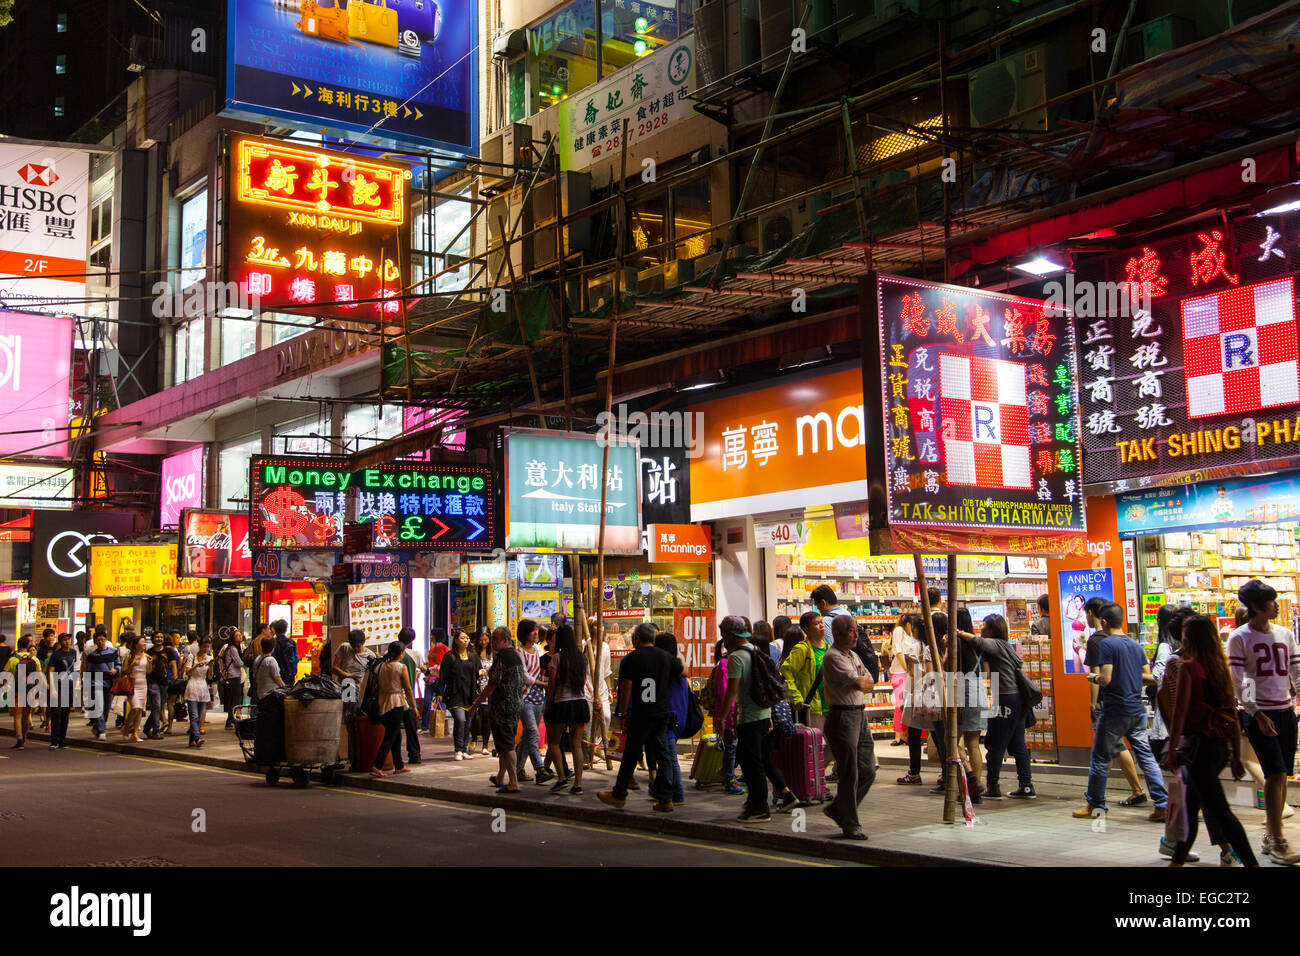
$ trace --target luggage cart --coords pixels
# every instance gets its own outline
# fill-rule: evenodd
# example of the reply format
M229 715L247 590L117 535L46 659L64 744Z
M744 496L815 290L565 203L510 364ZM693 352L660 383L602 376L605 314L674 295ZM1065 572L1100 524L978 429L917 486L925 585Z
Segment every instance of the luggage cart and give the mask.
M333 785L344 762L338 761L312 760L304 762L290 761L285 754L283 735L284 721L276 721L279 725L279 747L268 747L266 721L252 710L251 706L241 705L235 708L235 735L246 761L264 772L267 785L275 786L283 773L287 772L296 787L306 787L309 783L311 770L319 770L324 785ZM271 749L273 759L267 759L266 749ZM261 742L258 738L259 725L263 732ZM333 751L337 755L337 742Z

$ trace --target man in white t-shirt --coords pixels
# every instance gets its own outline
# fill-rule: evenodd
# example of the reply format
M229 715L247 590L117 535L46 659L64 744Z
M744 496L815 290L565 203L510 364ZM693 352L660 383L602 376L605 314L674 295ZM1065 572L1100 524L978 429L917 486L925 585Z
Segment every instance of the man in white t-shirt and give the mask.
M1239 701L1247 713L1246 732L1256 753L1265 776L1266 833L1262 850L1275 862L1288 865L1300 864L1300 854L1292 853L1282 828L1282 816L1286 803L1288 777L1293 772L1297 747L1297 721L1291 682L1300 683L1300 650L1291 630L1272 623L1279 615L1276 589L1257 579L1252 579L1238 590L1239 602L1251 612L1246 623L1232 631L1228 643L1228 662Z
M255 700L259 701L278 687L284 687L285 683L281 676L278 664L273 655L276 644L275 637L263 638L261 645L261 654L254 660L252 677L255 693Z

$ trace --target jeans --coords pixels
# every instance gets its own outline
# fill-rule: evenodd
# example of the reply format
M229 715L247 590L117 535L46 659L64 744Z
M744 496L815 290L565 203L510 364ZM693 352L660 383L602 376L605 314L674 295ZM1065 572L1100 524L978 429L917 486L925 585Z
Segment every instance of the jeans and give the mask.
M385 734L376 756L374 763L375 770L381 770L390 752L392 756L395 771L403 769L404 765L401 755L401 735L406 709L396 707L381 715L381 721L385 730Z
M67 730L72 708L68 706L50 707L50 738L51 744L63 745L66 741Z
M838 777L835 808L839 824L847 834L861 829L858 817L858 806L869 790L876 776L873 738L863 710L859 708L834 708L826 715L825 738L835 758Z
M517 766L521 768L525 767L525 759L530 760L535 771L540 772L544 765L539 749L540 732L539 723L543 716L545 705L544 701L534 704L525 700L522 707L521 719L523 724L523 735L516 748Z
M418 721L415 711L405 707L402 711L403 726L406 732L406 740L407 762L417 764L421 762L421 749L417 733Z
M721 775L724 786L732 784L734 780L735 769L737 762L737 734L735 729L725 729L722 734L723 756Z
M670 799L675 804L684 803L684 787L677 748L678 737L675 731L670 731L667 735L667 745L668 759L667 764Z
M672 791L668 762L675 762L668 752L668 727L669 717L665 716L638 719L630 718L624 724L626 739L616 781L612 791L615 798L626 799L629 785L644 751L652 756L656 766L656 771L650 784L649 793L656 801L665 802L671 801Z
M1227 741L1195 734L1186 734L1183 739L1190 746L1190 760L1182 771L1186 776L1186 807L1188 830L1186 839L1178 842L1174 847L1173 862L1184 863L1198 832L1198 812L1204 815L1211 838L1229 842L1243 865L1252 866L1257 863L1247 835L1228 804L1219 775L1227 763L1229 746Z
M147 701L148 715L144 728L144 734L151 735L161 732L161 722L165 720L166 690L166 685L151 682L147 683Z
M430 730L430 725L433 701L435 696L433 690L434 686L433 683L426 681L424 695L421 705L420 724L420 729L426 732Z
M1001 692L997 714L989 720L986 738L987 758L987 785L990 790L998 787L1001 767L1006 753L1010 752L1015 761L1019 788L1032 787L1032 774L1029 752L1025 740L1026 707L1023 698L1017 693Z
M770 720L764 719L741 724L736 728L737 746L737 758L744 774L748 792L746 805L750 813L763 814L768 812L768 787L765 767L770 758Z
M242 705L243 699L242 678L230 678L221 682L221 697L226 714L226 726L231 727L234 723L234 713L236 708Z
M1103 707L1099 718L1092 751L1086 798L1091 807L1106 810L1105 794L1109 765L1123 743L1123 738L1127 738L1137 763L1141 769L1156 808L1161 809L1167 806L1167 795L1160 769L1155 760L1147 740L1147 718L1145 712L1131 716L1120 713L1111 714Z
M467 709L463 707L453 707L450 711L453 717L453 739L454 751L458 753L468 753L469 743Z
M189 720L189 735L191 742L202 740L201 728L209 703L207 701L187 701Z
M98 697L95 705L98 709L98 715L90 718L93 731L97 734L105 734L107 727L107 718L112 702L110 694L111 683L107 679L107 675L101 674L95 674Z

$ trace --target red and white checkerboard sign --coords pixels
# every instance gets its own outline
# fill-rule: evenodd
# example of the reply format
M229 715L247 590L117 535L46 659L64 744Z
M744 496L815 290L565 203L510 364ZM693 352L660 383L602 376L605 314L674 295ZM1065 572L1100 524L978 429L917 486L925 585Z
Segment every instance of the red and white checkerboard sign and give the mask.
M939 358L940 433L944 452L947 482L952 485L1029 489L1032 483L1025 366L1021 363L982 357L941 354Z
M1300 356L1292 278L1288 278L1184 300L1182 306L1185 377L1189 418L1235 413L1246 413L1264 408L1300 403L1300 380L1296 371Z

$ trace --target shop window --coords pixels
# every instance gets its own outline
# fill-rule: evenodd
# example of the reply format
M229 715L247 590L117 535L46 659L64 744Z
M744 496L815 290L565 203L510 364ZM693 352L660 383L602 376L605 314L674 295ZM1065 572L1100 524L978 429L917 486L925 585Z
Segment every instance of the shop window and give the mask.
M595 0L577 0L528 30L528 56L532 92L530 114L546 109L591 84L597 79L596 49L597 28Z
M665 247L657 245L665 240L665 225L667 213L667 194L657 196L637 202L630 207L628 223L629 235L626 237L636 265L642 267L661 262L665 259Z
M526 89L527 65L526 58L520 57L509 64L507 71L508 121L512 123L522 121L528 113Z
M68 15L65 13L58 13L56 21L56 33L66 33L68 29Z
M252 437L237 443L225 445L219 453L219 486L221 507L239 510L246 510L248 506L248 493L249 459L261 453L262 443L260 437Z
M679 36L680 17L676 0L602 0L601 31L602 75L607 76Z
M304 333L314 322L313 317L298 314L282 313L266 313L264 317L273 323L274 334L273 339L275 344L279 344Z
M673 237L677 244L675 248L675 258L692 258L703 255L707 252L710 242L710 235L707 231L699 235L691 235L702 229L708 229L711 225L710 189L708 177L703 175L697 180L671 190Z
M222 366L252 354L256 351L257 341L257 320L252 317L242 317L222 316L221 321L221 348Z
M204 188L180 201L179 218L179 248L177 252L180 274L180 286L183 290L193 283L204 279L206 275L206 261L208 209L208 190Z
M705 175L696 180L637 202L630 207L626 243L635 257L634 264L641 269L674 258L690 258L707 253L711 236L708 232L692 235L711 226L709 181Z
M444 200L434 205L432 217L425 211L415 217L413 243L416 251L413 255L413 280L418 283L428 276L436 274L455 262L448 257L468 258L471 254L472 229L465 228L472 217L473 209L470 203L456 200ZM472 269L466 264L434 280L434 292L455 291L468 287ZM454 237L456 242L446 246Z
M60 54L56 56L55 67L55 75L65 75L67 72L67 59L66 55Z
M345 413L343 425L343 438L358 449L370 446L397 436L402 432L402 410L400 406L359 405L350 409Z

